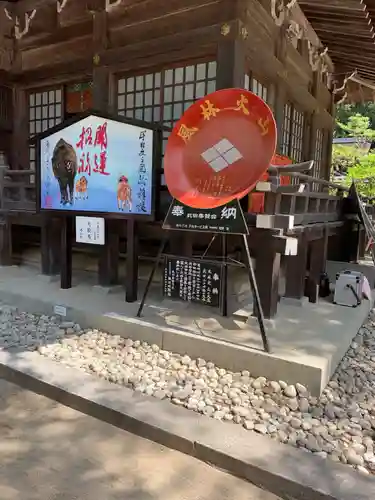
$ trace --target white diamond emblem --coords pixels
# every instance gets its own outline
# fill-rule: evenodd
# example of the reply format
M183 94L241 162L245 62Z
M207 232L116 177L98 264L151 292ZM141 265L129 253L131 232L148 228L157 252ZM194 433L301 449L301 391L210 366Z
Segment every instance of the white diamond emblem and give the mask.
M223 158L230 164L232 164L242 159L242 155L241 154L236 148L233 148L223 154Z
M222 154L233 148L233 144L228 140L226 139L224 139L222 140L214 146L215 149L221 154Z
M201 156L210 166L215 172L219 172L224 169L242 159L243 157L239 150L233 146L233 145L228 139L224 138L212 147L203 152Z
M228 163L223 157L219 156L218 158L208 163L216 172L218 172L228 167L229 165Z
M207 150L201 155L206 162L209 163L216 159L216 158L220 156L220 154L215 148L211 148Z

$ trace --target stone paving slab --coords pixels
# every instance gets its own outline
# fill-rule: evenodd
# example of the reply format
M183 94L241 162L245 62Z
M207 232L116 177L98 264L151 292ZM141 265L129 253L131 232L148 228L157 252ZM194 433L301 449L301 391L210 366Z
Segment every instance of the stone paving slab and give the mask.
M0 380L0 500L241 500L282 500L273 495L196 459L134 435L19 387L4 380Z
M8 380L133 433L215 465L268 490L286 499L307 500L373 500L375 496L375 482L372 478L364 477L340 464L328 463L320 458L273 441L266 437L247 432L238 426L231 426L145 396L135 394L132 390L115 385L41 357L37 352L12 352L0 351L0 376Z

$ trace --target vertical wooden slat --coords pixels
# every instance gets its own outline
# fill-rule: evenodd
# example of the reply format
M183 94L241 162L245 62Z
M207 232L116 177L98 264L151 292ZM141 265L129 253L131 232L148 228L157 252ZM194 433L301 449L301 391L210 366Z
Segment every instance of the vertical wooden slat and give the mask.
M70 289L72 286L72 249L73 227L73 221L72 217L68 216L64 216L61 220L62 220L61 231L61 260L60 277L61 289Z
M126 302L133 302L137 301L138 291L138 248L139 244L137 226L137 222L133 219L129 219L127 222L127 246L126 269Z

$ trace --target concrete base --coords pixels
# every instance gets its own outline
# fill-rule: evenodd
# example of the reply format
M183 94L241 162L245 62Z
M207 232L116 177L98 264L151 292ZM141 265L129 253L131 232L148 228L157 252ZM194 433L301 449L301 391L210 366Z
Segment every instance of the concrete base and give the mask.
M293 306L298 307L304 307L309 304L309 302L308 297L303 297L299 299L297 298L285 297L281 297L280 302L281 304Z
M314 455L274 441L268 437L258 435L239 426L222 423L183 408L177 407L168 402L148 397L47 359L34 352L6 352L0 349L0 377L82 412L143 437L184 453L245 479L267 491L284 499L305 500L373 500L375 488L374 478L365 477L347 466L330 462Z
M196 307L186 303L162 300L160 285L152 287L142 319L135 318L139 303L127 304L124 300L124 292L105 294L95 289L95 275L84 273L75 277L72 290L60 290L58 282L47 280L39 276L36 269L23 267L0 267L0 300L14 304L26 311L53 315L55 306L63 306L60 310L66 309L66 318L79 323L83 327L93 327L112 333L157 344L164 349L188 355L194 358L201 357L227 369L235 371L247 369L255 376L264 376L273 380L282 380L292 384L299 382L307 386L313 395L319 395L335 370L361 325L366 318L372 305L366 300L356 309L342 307L323 301L318 304L308 304L303 308L280 304L278 316L267 329L272 352L268 354L264 352L257 322L253 319L247 323L233 318L221 318L211 309ZM143 291L142 281L139 292Z

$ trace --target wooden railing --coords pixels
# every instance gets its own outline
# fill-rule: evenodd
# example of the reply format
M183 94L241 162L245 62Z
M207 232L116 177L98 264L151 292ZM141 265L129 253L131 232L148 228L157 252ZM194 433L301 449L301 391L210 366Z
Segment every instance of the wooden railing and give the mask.
M5 166L0 167L0 207L2 211L36 212L36 195L35 176L35 172L31 170L12 170Z
M333 222L342 218L342 200L348 194L349 189L343 186L321 179L303 173L303 170L310 170L312 166L313 162L308 162L288 167L271 167L268 171L271 180L264 182L258 182L253 192L264 193L264 206L263 215L276 216L280 219L293 217L293 225L303 225L326 222ZM280 185L279 179L286 175L291 181L290 185ZM319 187L319 191L314 189L315 185Z
M253 192L264 193L264 215L293 216L294 225L303 225L326 222L333 222L342 218L342 201L349 191L346 187L321 179L313 177L303 172L311 170L313 162L306 162L298 165L268 168L269 182L259 181ZM5 166L0 166L0 208L4 211L15 211L36 212L36 197L35 172L31 170L12 170ZM285 175L293 182L289 185L281 185L280 179ZM255 216L249 213L247 218L250 225L255 224ZM369 203L367 208L369 213L374 213L375 205ZM319 191L313 190L313 186L319 186Z

